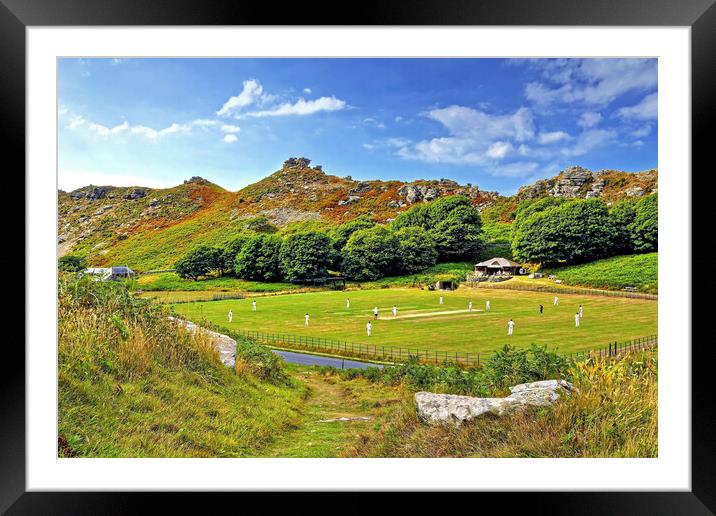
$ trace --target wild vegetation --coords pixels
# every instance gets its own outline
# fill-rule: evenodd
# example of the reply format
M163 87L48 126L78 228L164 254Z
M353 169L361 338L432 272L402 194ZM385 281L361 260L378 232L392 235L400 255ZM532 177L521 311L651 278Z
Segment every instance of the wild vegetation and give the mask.
M650 353L607 360L594 359L572 364L567 372L577 390L576 394L563 398L551 407L531 409L509 417L484 417L456 428L425 425L418 420L412 399L407 397L373 429L362 432L344 455L350 457L510 457L524 458L553 457L581 458L590 457L634 457L649 458L658 456L658 369L656 356ZM407 381L414 382L411 374Z
M506 345L480 369L428 366L410 362L402 366L363 370L308 369L304 366L286 365L266 347L238 336L237 361L233 371L220 363L215 348L204 333L190 333L167 318L168 308L133 295L127 284L98 282L63 273L59 281L58 414L58 455L72 457L436 457L441 456L510 457L652 457L657 455L657 370L655 356L647 354L605 362L572 363L545 347L518 349ZM412 399L416 390L485 396L505 395L508 385L547 378L565 378L575 383L577 394L559 401L554 406L498 419L486 417L455 429L427 426L417 420ZM340 422L342 416L356 421Z
M212 344L205 335L188 333L167 318L167 308L133 296L124 285L63 276L59 284L58 359L58 425L61 455L88 457L232 457L256 455L273 441L276 435L294 428L301 421L300 406L308 391L286 375L262 373L256 364L265 364L268 350L245 342L234 372L220 363Z

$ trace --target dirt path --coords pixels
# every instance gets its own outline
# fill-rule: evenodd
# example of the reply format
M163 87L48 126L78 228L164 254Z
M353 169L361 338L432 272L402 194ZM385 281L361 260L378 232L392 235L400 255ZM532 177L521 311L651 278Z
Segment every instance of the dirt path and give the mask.
M374 425L378 410L374 401L366 399L375 395L360 396L362 389L360 384L356 390L345 385L356 386L356 382L364 384L367 392L370 386L363 380L356 380L340 382L331 378L306 369L302 371L296 370L295 377L307 383L310 388L311 393L305 402L304 423L298 428L283 435L259 456L266 457L336 457L348 442L352 440L356 435L369 429ZM341 422L339 418L349 418Z

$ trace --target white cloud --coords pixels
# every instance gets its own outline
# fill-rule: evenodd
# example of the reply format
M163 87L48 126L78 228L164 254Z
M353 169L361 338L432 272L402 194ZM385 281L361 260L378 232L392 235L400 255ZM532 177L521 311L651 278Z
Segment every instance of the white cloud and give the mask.
M650 134L652 129L651 125L645 125L633 131L632 130L631 136L634 138L642 138L649 135Z
M585 131L579 135L574 145L570 147L563 148L560 153L566 156L570 156L570 157L583 155L595 148L603 146L613 142L616 136L616 131L599 129L594 129Z
M525 86L525 98L538 104L546 105L558 102L565 103L581 103L589 105L606 105L624 93L638 91L647 91L657 86L657 63L655 59L623 59L539 59L524 61L534 68L540 71L543 81L532 81Z
M420 141L414 144L406 144L400 147L396 154L404 159L417 160L432 163L478 164L479 165L493 164L497 160L502 159L512 151L515 145L534 138L533 116L529 109L521 108L511 114L501 115L494 115L478 110L462 106L453 105L449 107L429 111L425 116L442 124L449 132L448 136Z
M254 79L243 81L243 89L239 95L230 97L216 113L218 116L227 116L235 113L259 100L263 94L263 87L260 82Z
M589 128L594 126L598 124L602 119L601 113L588 111L581 114L577 122L578 125L584 128Z
M402 121L403 119L403 117L398 115L399 116L395 116L394 121L397 123Z
M311 94L312 93L312 89L307 87L307 88L302 89L304 90L302 91L307 94Z
M346 102L335 97L323 97L313 100L306 100L302 98L293 103L287 102L270 109L266 110L245 113L243 116L252 117L269 117L278 116L309 115L323 111L335 111L344 109L346 106Z
M231 143L236 142L238 138L233 134L226 134L223 139L223 141L227 143Z
M72 115L70 119L69 124L66 126L70 129L74 129L84 124L85 122L85 118L80 115Z
M499 165L491 168L490 171L491 175L506 177L525 177L536 171L539 166L539 164L535 162L515 162L510 164Z
M657 119L658 113L658 93L655 92L644 97L641 102L635 105L621 108L617 112L620 117L632 119L645 120Z
M550 144L558 142L564 140L570 140L571 136L563 131L554 131L552 132L542 132L539 134L538 141L541 144Z
M181 133L185 133L190 131L190 128L186 125L174 123L164 129L158 130L144 126L135 126L130 129L132 133L144 136L150 139L156 139L170 134Z
M100 136L105 137L118 134L127 131L130 127L128 122L124 121L123 123L114 127L109 128L100 124L94 123L89 124L89 129L94 132Z
M217 120L209 119L196 119L191 122L192 127L193 126L206 127L212 127L217 125L218 121Z
M235 125L227 124L223 124L221 127L221 131L225 133L234 134L232 133L237 133L240 131L240 127Z
M498 141L489 146L486 152L486 156L493 159L502 159L513 149L512 145L508 142Z

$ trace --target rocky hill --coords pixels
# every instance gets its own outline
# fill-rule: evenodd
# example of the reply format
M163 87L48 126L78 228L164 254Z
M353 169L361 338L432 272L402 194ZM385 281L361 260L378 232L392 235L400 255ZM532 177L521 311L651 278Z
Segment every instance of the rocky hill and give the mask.
M608 202L613 202L625 197L640 197L657 191L658 173L656 169L635 173L630 173L613 170L604 170L597 172L593 172L578 166L574 166L566 169L554 178L537 181L533 184L524 186L519 189L515 197L519 200L551 196L567 198L584 198L599 197Z
M388 222L412 205L448 195L461 194L470 197L477 208L482 210L505 198L495 192L481 191L477 185L461 185L449 179L406 182L391 180L360 181L328 174L305 158L289 158L280 169L267 177L236 192L230 192L200 177L193 177L180 185L166 190L140 187L87 186L71 192L58 191L58 248L60 256L71 253L87 257L89 263L95 265L126 264L139 270L171 267L179 256L196 244L220 244L260 218L282 228L294 222L316 220L338 224L362 215L369 215L379 222ZM656 190L657 170L634 174L617 171L602 171L595 173L579 167L571 167L555 177L521 188L511 201L550 195L565 197L602 197L610 201L626 196L639 196Z

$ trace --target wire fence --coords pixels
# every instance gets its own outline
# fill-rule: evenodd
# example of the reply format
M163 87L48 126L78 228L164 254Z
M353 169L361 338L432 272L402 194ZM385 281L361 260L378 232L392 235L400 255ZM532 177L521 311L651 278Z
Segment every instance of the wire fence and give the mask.
M352 357L386 362L403 363L412 358L422 363L441 365L453 363L466 367L480 367L495 352L455 352L373 345L317 337L245 330L232 330L231 333L272 346ZM559 353L560 355L573 360L584 360L591 357L615 357L622 354L652 349L658 347L658 334L621 342L611 342L602 347L588 351L578 351L570 353Z
M622 291L614 291L563 286L543 285L545 284L535 285L513 284L510 282L489 282L467 281L464 285L474 288L504 289L508 290L527 291L585 295L592 295L610 297L632 298L650 300L658 300L658 295L638 292Z

